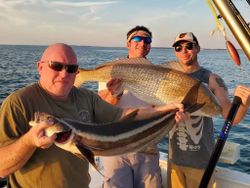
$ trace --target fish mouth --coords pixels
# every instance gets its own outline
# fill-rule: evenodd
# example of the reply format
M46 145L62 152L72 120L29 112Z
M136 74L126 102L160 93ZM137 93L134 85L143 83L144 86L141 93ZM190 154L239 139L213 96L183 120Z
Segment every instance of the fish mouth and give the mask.
M55 140L55 142L59 143L63 143L67 141L70 137L72 133L72 130L68 130L70 131L67 131L56 133L56 137L57 136Z

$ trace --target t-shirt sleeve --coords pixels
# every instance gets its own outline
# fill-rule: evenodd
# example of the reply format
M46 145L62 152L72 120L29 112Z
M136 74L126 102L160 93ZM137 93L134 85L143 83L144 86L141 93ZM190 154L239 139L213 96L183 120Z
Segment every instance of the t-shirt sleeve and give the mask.
M99 123L112 122L119 120L121 116L123 111L122 109L112 105L108 103L103 100L97 95L93 95L94 111L95 122Z
M0 110L0 146L8 145L18 138L22 136L28 129L27 120L24 115L24 111L22 109L22 105L19 104L19 100L13 96L9 96L3 103Z

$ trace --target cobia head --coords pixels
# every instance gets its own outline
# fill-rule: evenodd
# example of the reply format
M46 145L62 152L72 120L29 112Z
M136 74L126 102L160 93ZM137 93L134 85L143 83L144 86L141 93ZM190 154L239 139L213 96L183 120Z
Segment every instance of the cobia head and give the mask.
M59 119L53 116L43 112L36 112L34 115L34 120L29 122L29 125L32 126L38 126L43 123L46 124L48 124L48 128L45 129L45 135L48 136L48 137L53 135L54 133L57 136L55 142L58 143L62 143L66 141L70 138L72 131L67 125L60 122Z

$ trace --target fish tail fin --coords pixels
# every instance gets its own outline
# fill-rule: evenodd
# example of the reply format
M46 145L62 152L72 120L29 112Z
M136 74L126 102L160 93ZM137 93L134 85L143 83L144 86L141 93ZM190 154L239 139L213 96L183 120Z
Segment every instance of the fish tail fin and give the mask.
M194 104L185 108L185 111L191 113L192 113L199 110L200 109L206 104L204 103L200 104Z
M80 68L79 69L75 79L74 85L75 87L79 87L85 82L89 80L87 74L88 76L87 72L86 74L84 73L88 71L88 70Z
M190 113L194 112L198 110L204 106L205 104L206 103L199 104L197 103L198 95L198 91L200 86L202 82L200 81L197 82L197 83L192 86L184 98L182 102L184 105L185 111L189 112Z
M74 86L76 87L80 87L84 82L91 81L97 81L106 82L112 78L111 73L113 66L111 65L103 65L93 69L87 69L79 68L75 79Z

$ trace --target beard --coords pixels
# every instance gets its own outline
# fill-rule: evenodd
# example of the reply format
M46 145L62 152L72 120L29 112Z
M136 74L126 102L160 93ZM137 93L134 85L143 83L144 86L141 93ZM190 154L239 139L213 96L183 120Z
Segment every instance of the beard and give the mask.
M194 61L190 60L185 63L185 64L189 66L190 66L194 63L192 62Z
M192 55L189 60L185 61L185 65L191 66L191 65L195 64L196 60L197 60L197 56L194 56Z

